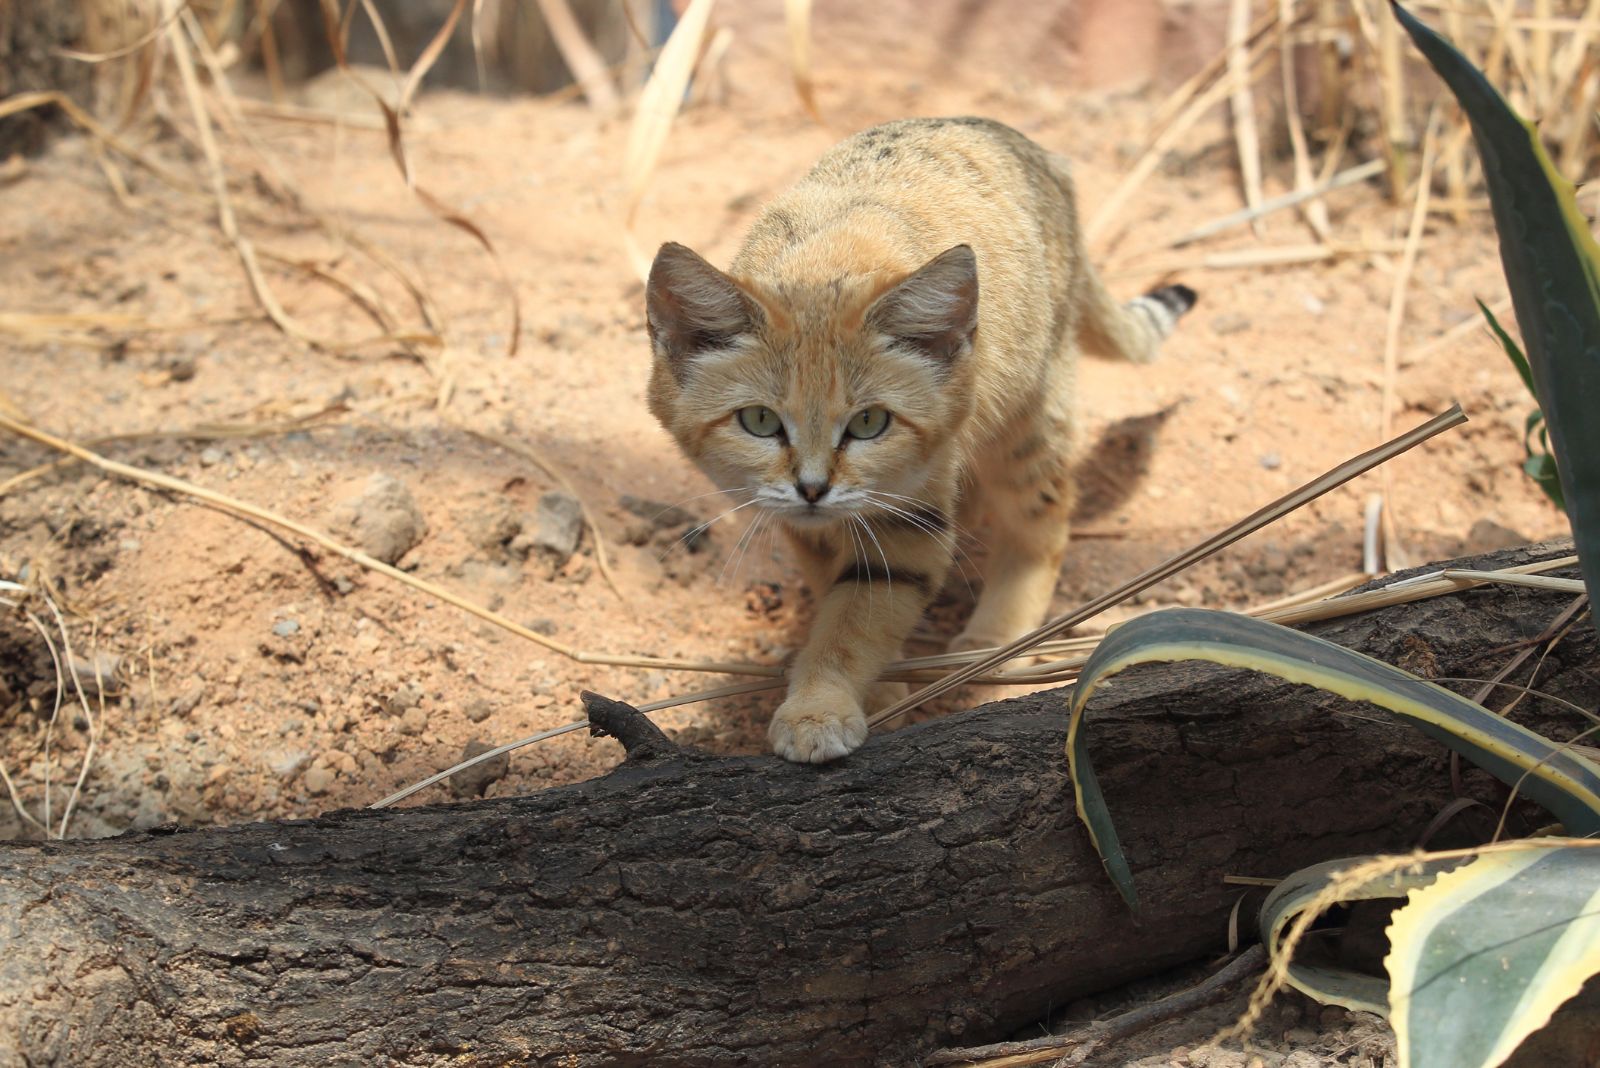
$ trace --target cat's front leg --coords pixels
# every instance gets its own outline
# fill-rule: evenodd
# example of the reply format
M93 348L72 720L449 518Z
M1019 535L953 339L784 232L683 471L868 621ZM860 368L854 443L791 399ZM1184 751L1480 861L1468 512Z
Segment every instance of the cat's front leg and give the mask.
M878 521L865 530L857 528L853 551L841 552L825 566L816 551L808 561L805 536L794 539L818 603L810 634L791 669L788 694L773 717L768 736L776 753L793 761L819 763L843 757L861 746L868 737L864 699L885 667L897 657L904 641L939 588L950 565L951 551L947 537L930 535L916 526ZM812 536L812 546L826 543Z

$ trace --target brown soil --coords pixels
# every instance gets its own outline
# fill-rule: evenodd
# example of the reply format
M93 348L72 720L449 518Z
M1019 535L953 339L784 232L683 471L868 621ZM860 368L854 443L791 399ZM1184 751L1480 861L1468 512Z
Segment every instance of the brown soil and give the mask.
M581 104L443 93L422 96L407 141L419 182L492 235L527 317L519 354L507 356L509 311L491 263L471 238L437 221L403 188L380 132L256 119L251 126L312 204L412 267L441 315L447 348L428 366L387 344L343 356L306 348L265 322L204 195L178 192L131 167L132 203L118 203L86 141L62 141L0 193L0 286L7 311L127 313L161 328L103 333L94 342L5 340L0 390L31 422L81 442L114 434L180 434L103 445L109 457L175 475L328 530L375 472L394 476L413 494L428 529L400 566L587 651L776 663L801 639L808 606L786 552L733 516L692 553L621 505L624 494L712 517L721 507L645 410L642 293L618 238L626 125L598 125ZM369 802L457 761L471 741L503 742L574 720L581 687L639 703L721 682L720 676L576 664L277 531L75 465L0 497L0 577L45 573L78 619L74 641L120 657L118 684L71 833L96 836L154 824L300 817ZM1385 322L1399 256L1388 252L1275 269L1176 271L1202 298L1151 367L1087 360L1083 372L1083 515L1055 604L1064 610L1224 525L1379 438ZM764 8L739 22L722 101L689 108L675 126L641 214L643 245L676 238L725 264L760 205L843 133L909 114L985 113L1074 158L1087 217L1138 157L1157 98L1074 95L1053 85L1044 62L968 63L954 76L907 45L884 49L819 15L817 51L825 130L799 112L783 59L782 28ZM1505 292L1488 218L1481 215L1461 226L1435 216L1413 274L1395 386L1397 430L1460 401L1472 422L1392 464L1388 479L1402 540L1415 561L1563 532L1564 522L1519 470L1527 393L1482 329L1406 357ZM1358 570L1364 500L1383 483L1370 475L1154 592L1147 602L1245 606ZM1113 289L1130 295L1166 277L1145 268L1169 236L1240 207L1229 138L1219 121L1188 136L1125 213L1126 233L1096 254ZM27 805L39 809L55 674L36 632L8 623L0 632L0 756ZM515 539L554 484L537 467L442 418L434 403L446 383L455 419L535 448L568 475L596 512L617 573L620 598L596 574L592 536L559 568ZM241 180L234 187L246 230L261 246L327 263L409 310L404 293L370 262ZM488 796L526 793L603 772L619 751L580 732L518 751ZM671 733L718 751L759 751L773 698L763 695L667 710L658 718ZM375 329L346 296L298 271L267 265L276 294L309 333L355 339ZM1336 231L1350 240L1403 237L1407 216L1371 186L1343 191L1328 200ZM207 441L180 435L203 425L269 423L334 408L330 418L291 433ZM65 713L54 740L57 814L87 738L82 719ZM39 446L0 438L0 480L55 458ZM971 595L957 580L927 626L933 637L954 634ZM169 135L146 148L181 174L204 174L188 142ZM1289 211L1266 220L1260 243L1305 244L1306 227ZM1194 253L1257 246L1247 229L1208 241ZM25 833L8 811L0 811L0 836Z

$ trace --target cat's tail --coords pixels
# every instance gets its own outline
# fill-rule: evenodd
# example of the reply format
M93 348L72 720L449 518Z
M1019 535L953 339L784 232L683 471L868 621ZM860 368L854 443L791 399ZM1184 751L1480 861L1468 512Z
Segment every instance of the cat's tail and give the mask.
M1080 339L1084 347L1099 354L1144 363L1154 359L1161 341L1172 333L1179 319L1197 302L1195 290L1181 284L1161 286L1126 303L1118 303L1104 287L1096 275L1087 272L1081 280L1087 297L1079 329Z

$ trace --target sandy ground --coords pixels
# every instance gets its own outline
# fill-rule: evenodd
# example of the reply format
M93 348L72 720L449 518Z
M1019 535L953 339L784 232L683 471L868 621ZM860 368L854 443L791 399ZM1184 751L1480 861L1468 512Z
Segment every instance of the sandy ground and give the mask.
M579 649L618 655L778 663L800 641L809 604L784 549L730 518L689 550L672 503L704 521L722 509L646 411L642 290L619 241L625 123L598 124L581 104L440 92L421 97L407 143L420 183L491 235L526 315L519 353L507 356L510 311L490 260L468 236L437 221L403 188L380 133L255 118L250 129L333 231L277 204L246 177L233 183L244 229L264 251L323 264L376 293L411 331L424 328L414 301L343 233L379 246L421 281L448 343L425 364L390 342L339 353L308 348L266 322L203 194L175 191L136 167L124 170L133 198L121 204L84 141L63 141L0 192L0 311L124 314L154 326L29 342L0 334L0 390L31 422L77 441L150 434L101 446L107 456L194 482L348 538L352 515L401 537L399 567ZM117 670L71 834L100 836L168 821L220 823L301 816L369 802L458 760L470 742L505 742L577 719L580 687L640 703L726 681L719 675L574 663L279 531L75 465L0 496L0 577L45 574L74 618L75 652ZM1225 127L1201 126L1167 157L1096 254L1112 287L1128 296L1170 277L1195 286L1202 300L1151 367L1087 360L1081 377L1084 457L1078 537L1057 588L1058 611L1102 591L1379 439L1386 318L1399 256L1390 251L1267 270L1165 269L1213 252L1312 240L1292 212L1177 253L1163 250L1171 236L1240 207ZM1074 158L1084 212L1091 216L1140 152L1157 98L1077 96L1054 86L1040 64L970 64L951 75L909 49L875 52L835 22L819 20L817 53L825 129L799 112L782 59L781 26L749 15L728 61L725 99L683 113L641 211L642 244L678 239L725 264L761 205L839 136L877 121L914 114L989 114ZM1397 429L1460 401L1472 422L1391 465L1389 482L1402 542L1417 560L1561 533L1564 523L1519 470L1527 395L1483 329L1448 331L1505 292L1487 216L1461 226L1435 216L1413 274L1393 388ZM1374 476L1333 494L1154 592L1144 602L1243 607L1358 570L1363 502L1383 482ZM40 637L16 619L0 624L0 756L30 809L41 812L55 675ZM487 795L520 794L598 774L618 759L617 746L579 732L518 751ZM357 341L378 329L339 289L270 259L265 270L281 302L309 334ZM659 720L683 739L723 752L760 750L773 697L762 695L669 709ZM596 514L621 595L598 575L591 534L566 561L541 545L563 537L556 483L530 460L467 429L533 448L569 478ZM1408 214L1362 186L1328 200L1336 231L1350 241L1391 242L1403 235ZM51 736L52 810L59 816L90 731L69 707ZM198 182L203 171L192 145L170 134L145 145L152 156ZM0 481L55 458L36 444L0 437ZM957 580L926 627L933 640L955 633L972 596ZM202 437L210 425L273 427L261 437ZM0 810L0 836L26 833L9 811ZM254 157L237 146L229 154L243 177Z

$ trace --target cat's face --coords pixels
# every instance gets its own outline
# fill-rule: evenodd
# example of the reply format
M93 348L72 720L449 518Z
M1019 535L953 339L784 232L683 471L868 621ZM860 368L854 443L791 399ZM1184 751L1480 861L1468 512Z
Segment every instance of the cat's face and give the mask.
M922 502L928 479L948 472L957 429L972 409L968 355L976 322L977 279L971 251L960 245L903 280L844 282L801 293L768 293L724 275L683 246L666 245L658 256L649 283L648 304L654 359L649 405L689 456L719 487L798 526L832 524L853 515L904 512Z

